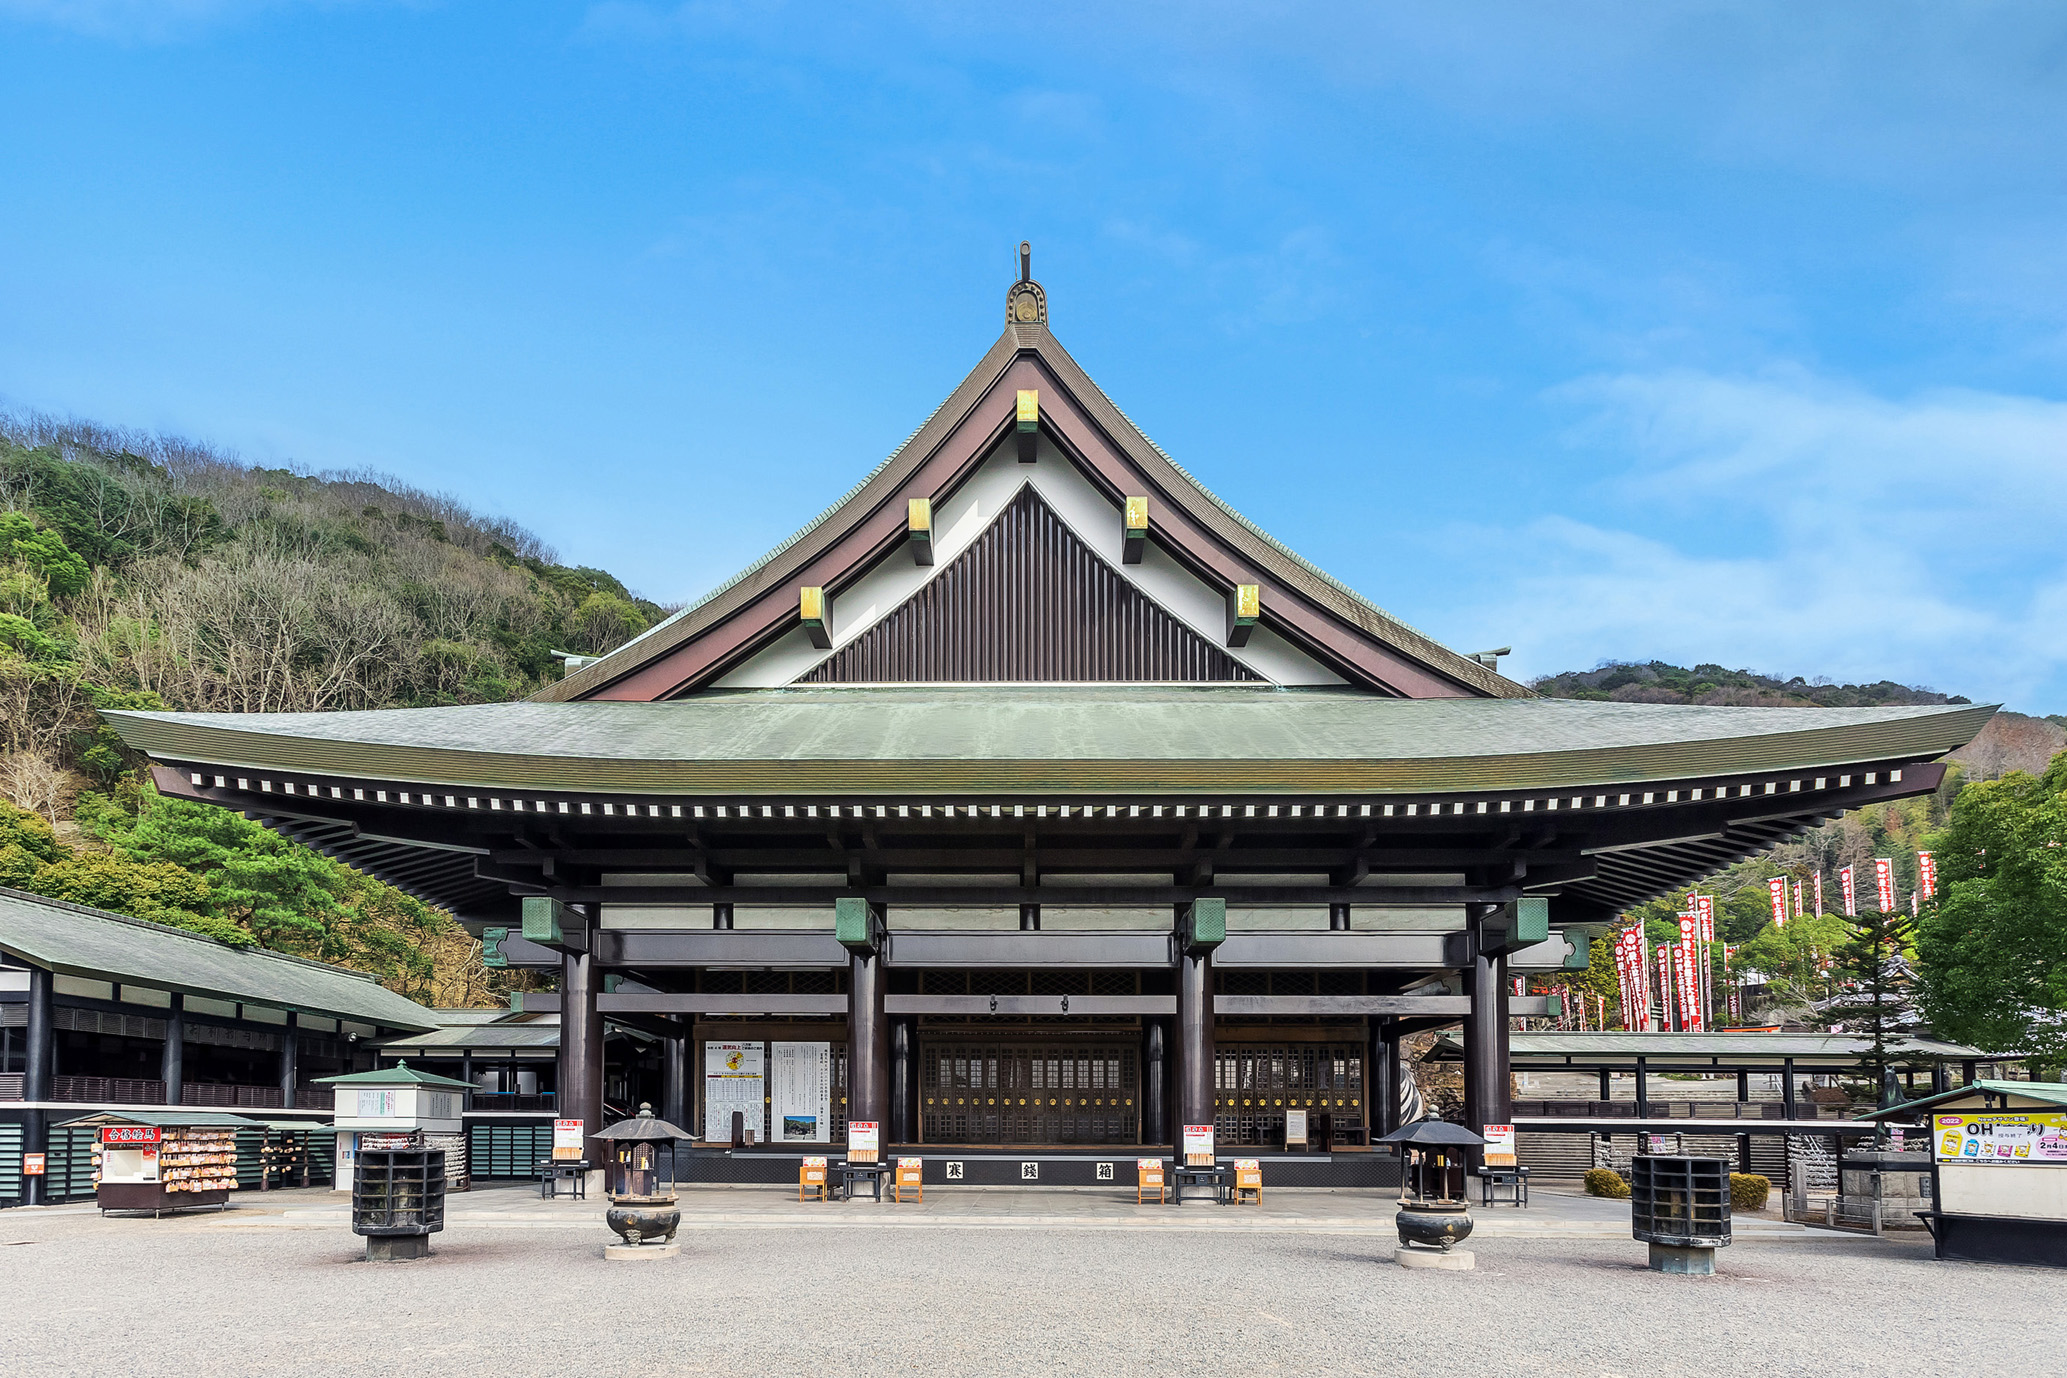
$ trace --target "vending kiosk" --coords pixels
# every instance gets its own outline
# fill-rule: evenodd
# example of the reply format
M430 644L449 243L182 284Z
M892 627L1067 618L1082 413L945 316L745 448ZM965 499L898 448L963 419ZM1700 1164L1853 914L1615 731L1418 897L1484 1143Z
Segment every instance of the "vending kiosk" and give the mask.
M169 1211L207 1207L225 1208L231 1193L239 1189L237 1132L241 1129L257 1129L258 1123L237 1115L188 1110L164 1112L108 1112L69 1122L67 1127L92 1127L96 1132L93 1153L97 1204L102 1211L149 1211L154 1217Z

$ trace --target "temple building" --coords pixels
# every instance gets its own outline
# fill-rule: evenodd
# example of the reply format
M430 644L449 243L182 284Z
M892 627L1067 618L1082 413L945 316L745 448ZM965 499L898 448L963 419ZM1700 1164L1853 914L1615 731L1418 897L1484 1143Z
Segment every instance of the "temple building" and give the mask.
M1544 700L1497 672L1497 656L1450 651L1301 559L1211 493L1142 433L1059 344L1023 250L998 341L912 436L813 522L714 592L525 702L391 711L291 714L109 713L167 793L235 810L454 913L506 963L556 971L558 993L524 996L526 1011L559 1012L559 1114L605 1123L605 1021L658 1040L662 1114L728 1141L734 1118L765 1145L837 1145L848 1120L876 1121L897 1146L1170 1145L1185 1125L1215 1124L1221 1145L1281 1146L1304 1118L1309 1146L1352 1157L1400 1113L1399 1039L1415 1030L1461 1025L1468 1123L1508 1120L1508 1018L1544 1008L1511 992L1510 975L1584 965L1589 939L1627 908L1850 809L1928 792L1992 708L1773 709Z

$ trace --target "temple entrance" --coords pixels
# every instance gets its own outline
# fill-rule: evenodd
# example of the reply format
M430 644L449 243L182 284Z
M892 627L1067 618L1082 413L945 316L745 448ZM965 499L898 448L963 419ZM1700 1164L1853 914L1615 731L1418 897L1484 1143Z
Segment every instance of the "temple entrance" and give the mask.
M923 1140L928 1143L1009 1144L1135 1144L1139 1142L1139 1040L1100 1042L1006 1042L976 1038L968 1040L926 1040L922 1053L919 1097Z
M1365 1143L1364 1048L1361 1043L1273 1043L1220 1043L1216 1051L1216 1140L1222 1146L1281 1147L1285 1143L1286 1109L1304 1109L1308 1115L1309 1142Z

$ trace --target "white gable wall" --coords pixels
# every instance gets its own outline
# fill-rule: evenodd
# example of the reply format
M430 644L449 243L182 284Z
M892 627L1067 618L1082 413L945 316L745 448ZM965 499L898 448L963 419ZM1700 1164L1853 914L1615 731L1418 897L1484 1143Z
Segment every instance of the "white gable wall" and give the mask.
M819 651L800 626L716 681L716 688L768 688L791 684L902 605L973 543L1028 483L1079 538L1141 592L1214 645L1225 646L1226 596L1185 571L1151 536L1140 565L1124 565L1122 514L1043 436L1033 465L1018 462L1014 437L1008 437L951 497L934 505L934 565L918 566L905 551L896 552L831 601L830 618L833 650ZM1269 683L1283 685L1341 685L1344 679L1270 630L1259 625L1244 648L1225 648L1227 654Z

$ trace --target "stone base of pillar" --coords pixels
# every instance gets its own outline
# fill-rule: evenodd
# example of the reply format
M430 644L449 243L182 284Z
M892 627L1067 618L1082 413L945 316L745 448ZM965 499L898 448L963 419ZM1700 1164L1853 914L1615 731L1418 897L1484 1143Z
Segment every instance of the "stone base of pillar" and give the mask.
M1715 1249L1711 1247L1680 1247L1651 1243L1649 1247L1648 1267L1653 1271L1690 1276L1707 1276L1715 1273Z
M682 1246L678 1243L629 1245L615 1244L603 1246L603 1257L610 1261L651 1261L679 1256Z
M429 1257L432 1252L429 1235L404 1235L400 1236L369 1236L366 1240L366 1260L376 1262L413 1260Z
M1475 1269L1475 1256L1470 1250L1456 1249L1447 1251L1401 1245L1394 1250L1394 1261L1404 1268L1431 1270L1466 1271Z

